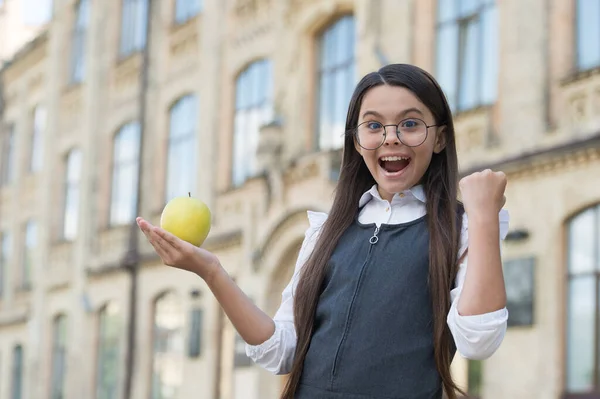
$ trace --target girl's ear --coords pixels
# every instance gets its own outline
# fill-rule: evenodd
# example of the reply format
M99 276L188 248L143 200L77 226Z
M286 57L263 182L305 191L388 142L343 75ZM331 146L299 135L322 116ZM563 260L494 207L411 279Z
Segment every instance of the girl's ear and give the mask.
M434 147L434 153L438 154L445 148L447 141L447 130L446 126L441 126L443 127L438 128L436 134L436 141Z

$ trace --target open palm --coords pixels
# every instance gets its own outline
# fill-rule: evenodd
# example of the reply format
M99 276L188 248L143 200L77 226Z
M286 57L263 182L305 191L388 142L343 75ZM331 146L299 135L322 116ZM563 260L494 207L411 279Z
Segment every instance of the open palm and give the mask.
M204 249L200 248L180 239L172 234L157 226L156 227L139 216L136 220L140 229L145 235L150 243L165 265L174 267L196 273L204 279L207 278L219 269L220 265L218 258L210 252Z

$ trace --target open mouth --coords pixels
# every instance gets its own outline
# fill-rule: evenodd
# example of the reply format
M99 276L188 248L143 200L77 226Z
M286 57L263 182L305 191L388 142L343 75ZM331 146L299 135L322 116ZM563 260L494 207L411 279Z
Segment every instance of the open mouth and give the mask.
M390 174L397 174L404 170L409 164L411 160L411 157L395 156L387 156L379 158L378 162L381 168L385 171Z

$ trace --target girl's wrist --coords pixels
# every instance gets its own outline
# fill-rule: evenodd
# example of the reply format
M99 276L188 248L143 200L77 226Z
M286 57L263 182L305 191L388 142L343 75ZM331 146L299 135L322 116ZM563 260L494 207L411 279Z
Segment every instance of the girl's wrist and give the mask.
M218 261L208 267L202 272L197 273L209 286L213 285L217 279L227 274L225 270Z
M469 224L480 223L488 224L493 223L499 223L499 219L498 212L493 209L479 209L471 212L466 210L467 215Z

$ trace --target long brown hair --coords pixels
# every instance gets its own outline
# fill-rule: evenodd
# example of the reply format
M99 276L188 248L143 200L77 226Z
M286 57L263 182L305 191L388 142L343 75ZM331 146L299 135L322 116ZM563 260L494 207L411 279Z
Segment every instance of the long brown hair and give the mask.
M413 92L432 113L437 124L446 126L445 148L438 154L434 153L430 164L422 180L427 200L426 205L430 238L429 251L429 283L434 319L434 355L445 393L449 399L455 399L457 391L464 394L455 384L450 373L453 343L446 319L450 306L450 291L457 273L457 262L461 224L462 208L457 200L458 168L454 129L450 107L440 87L431 75L416 66L404 64L396 64L386 66L365 76L357 85L350 102L346 123L346 131L351 133L357 124L362 100L366 92L372 88L384 84L404 87ZM314 325L314 318L328 262L343 233L352 223L358 211L358 205L361 195L371 187L375 182L360 154L355 150L354 135L350 133L345 136L341 171L330 213L321 230L320 236L311 255L302 269L294 300L294 312L297 343L292 369L281 399L292 399L299 385L304 361L309 347Z

